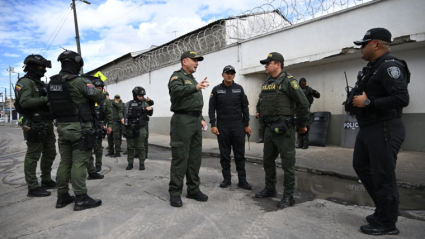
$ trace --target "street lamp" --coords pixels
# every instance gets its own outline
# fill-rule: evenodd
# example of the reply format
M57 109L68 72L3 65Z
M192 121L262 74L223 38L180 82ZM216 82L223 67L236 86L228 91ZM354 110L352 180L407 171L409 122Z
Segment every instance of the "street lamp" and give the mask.
M10 124L12 124L12 96L11 91L12 93L11 84L12 86L11 81L11 73L16 73L18 72L14 72L14 67L9 66L9 69L7 70L9 73L9 80L10 96L10 106L9 110L10 114Z
M78 25L76 9L75 0L72 0L71 8L73 9L74 16L75 28L76 36L77 50L81 57L82 57L80 46L79 34ZM78 0L80 1L90 5L91 3L85 0ZM82 75L83 73L83 69L81 66L81 70L80 74Z

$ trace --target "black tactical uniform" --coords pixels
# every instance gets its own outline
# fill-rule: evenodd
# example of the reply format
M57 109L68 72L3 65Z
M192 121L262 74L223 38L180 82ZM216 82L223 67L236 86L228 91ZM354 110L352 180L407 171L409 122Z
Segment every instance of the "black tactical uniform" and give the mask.
M402 114L402 108L409 104L409 96L407 88L410 76L406 63L389 54L385 53L367 64L359 74L356 85L348 99L345 109L351 114L356 115L360 129L356 139L353 158L353 167L375 204L376 208L375 213L366 218L370 224L361 227L362 232L375 235L386 234L399 234L398 230L395 226L398 214L399 197L395 171L397 155L405 138L405 127L401 118ZM353 43L360 45L365 49L372 39L376 39L391 43L391 34L388 30L381 28L376 28L368 31L362 40ZM364 100L365 109L352 106L352 94L361 96L364 91L369 99Z
M230 86L226 86L223 79L222 83L214 87L211 93L209 103L209 115L211 127L217 127L219 132L217 136L220 152L220 161L222 168L222 173L224 180L219 186L225 188L231 184L231 159L230 155L232 147L235 159L236 169L238 173L239 182L238 186L239 186L245 189L251 189L251 186L246 182L245 159L245 135L244 127L249 126L249 116L248 101L242 86L233 82ZM231 66L226 66L223 71L224 73L233 71L235 74L235 69ZM217 110L217 118L214 116Z

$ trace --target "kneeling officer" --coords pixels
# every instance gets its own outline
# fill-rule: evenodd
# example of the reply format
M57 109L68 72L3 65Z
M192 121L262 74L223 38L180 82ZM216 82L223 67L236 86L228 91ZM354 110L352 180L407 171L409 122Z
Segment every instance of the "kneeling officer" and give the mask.
M148 122L148 115L152 116L153 112L153 108L143 99L146 92L144 88L137 86L132 91L133 95L133 99L125 104L124 116L125 120L125 128L124 135L127 139L127 145L128 153L127 157L128 163L126 170L131 170L133 166L135 151L139 156L139 170L145 170L144 162L146 157L145 150L146 130L146 126Z

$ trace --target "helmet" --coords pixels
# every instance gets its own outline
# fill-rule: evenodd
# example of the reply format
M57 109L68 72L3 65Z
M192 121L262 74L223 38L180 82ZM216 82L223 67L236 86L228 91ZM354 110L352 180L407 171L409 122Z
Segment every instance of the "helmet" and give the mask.
M35 64L40 66L44 66L50 68L51 68L51 61L46 59L42 56L41 55L37 55L31 54L25 58L24 63L26 65Z
M97 87L102 87L103 89L104 85L104 82L99 78L95 78L97 79L92 80L94 86Z
M133 99L136 100L138 100L137 95L143 95L143 97L146 93L145 89L143 87L137 86L132 90L133 95Z
M72 61L78 64L79 64L80 68L84 66L84 62L81 56L77 53L69 50L66 50L59 55L57 60L62 62L63 61Z

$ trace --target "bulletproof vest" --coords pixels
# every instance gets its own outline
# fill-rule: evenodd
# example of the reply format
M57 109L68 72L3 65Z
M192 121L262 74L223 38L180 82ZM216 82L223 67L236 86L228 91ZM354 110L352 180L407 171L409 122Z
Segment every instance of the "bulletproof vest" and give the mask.
M18 79L18 80L15 87L15 93L16 99L14 103L15 108L19 114L23 114L26 115L37 112L38 109L37 108L27 109L22 108L19 102L19 100L20 100L18 87L21 87L19 81L24 78L29 78L35 82L38 89L38 91L37 89L38 95L33 96L37 98L41 96L47 96L47 90L44 83L40 81L31 79L29 76L26 75L22 77Z
M106 101L105 99L99 103L96 103L94 109L96 120L100 121L104 121L106 117L105 107Z
M129 103L126 107L126 115L129 120L135 122L133 121L138 120L139 126L143 126L147 124L148 119L146 111L144 110L142 106L142 102L138 102L138 101L133 100L129 102Z
M72 100L68 87L66 83L68 81L80 77L77 75L69 75L64 78L59 75L55 75L50 78L51 79L48 85L47 89L49 97L49 105L51 113L54 117L75 116L77 115L76 107Z
M295 105L294 101L290 98L288 94L281 90L282 84L285 80L287 75L286 73L274 81L269 81L270 77L266 80L262 86L262 90L261 92L262 96L260 104L260 109L263 116L282 115L282 116L287 115L293 115L295 112Z

